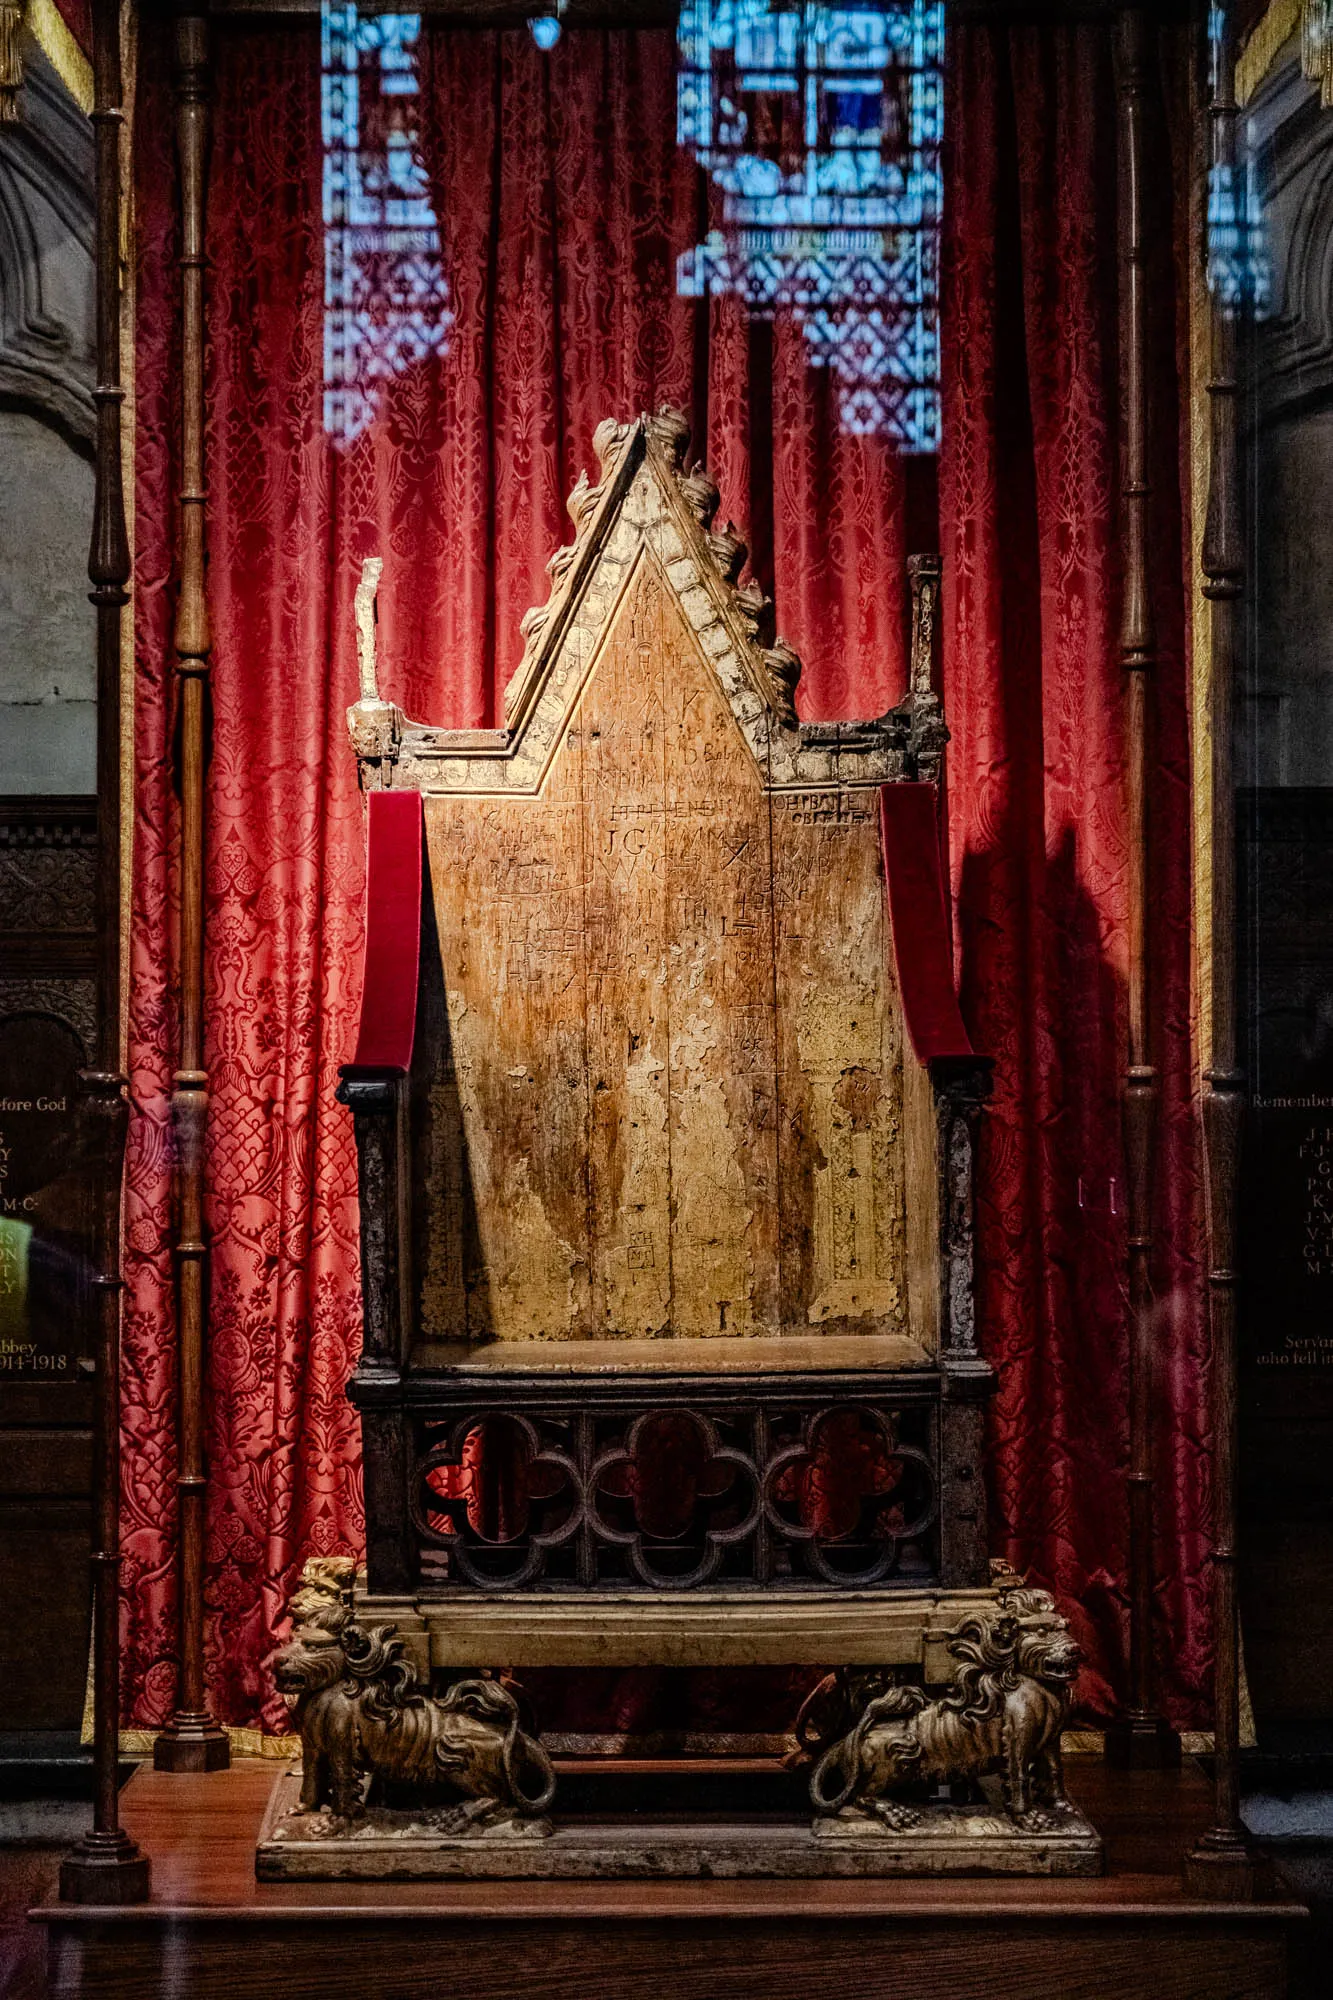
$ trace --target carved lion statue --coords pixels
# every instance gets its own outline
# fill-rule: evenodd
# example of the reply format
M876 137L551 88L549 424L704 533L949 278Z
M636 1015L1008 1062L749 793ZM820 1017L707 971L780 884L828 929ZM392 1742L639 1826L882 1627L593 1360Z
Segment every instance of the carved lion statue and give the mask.
M301 1813L314 1813L328 1806L338 1822L350 1822L362 1814L362 1781L367 1773L453 1795L465 1802L454 1815L455 1829L481 1831L516 1820L533 1832L555 1795L555 1774L544 1746L522 1729L516 1696L499 1682L473 1678L458 1681L438 1698L425 1693L392 1625L364 1631L353 1620L349 1579L345 1574L313 1576L310 1563L291 1601L294 1630L272 1659L275 1684L294 1711L302 1741Z
M894 1794L921 1784L1000 1775L1006 1807L1017 1825L1025 1831L1049 1831L1070 1808L1065 1794L1060 1739L1069 1712L1070 1690L1083 1656L1045 1593L1023 1590L1009 1594L997 1611L965 1618L949 1636L949 1651L957 1663L952 1685L942 1697L931 1702L919 1686L897 1685L871 1697L853 1727L825 1750L811 1774L811 1799L818 1816L876 1819L896 1829L914 1825L922 1815Z
M300 1580L288 1603L287 1614L294 1629L322 1630L336 1636L351 1619L356 1572L355 1562L350 1556L310 1557L305 1563Z

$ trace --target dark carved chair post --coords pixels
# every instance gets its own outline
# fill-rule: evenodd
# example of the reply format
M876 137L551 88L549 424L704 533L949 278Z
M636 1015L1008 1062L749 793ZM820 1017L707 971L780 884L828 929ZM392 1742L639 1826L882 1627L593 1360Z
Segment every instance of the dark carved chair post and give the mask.
M992 1086L990 1058L941 1058L931 1065L938 1122L937 1158L940 1183L943 1399L941 1412L942 1576L946 1584L961 1584L985 1574L989 1553L986 1529L984 1454L985 1410L996 1379L978 1344L975 1290L975 1195L980 1120Z

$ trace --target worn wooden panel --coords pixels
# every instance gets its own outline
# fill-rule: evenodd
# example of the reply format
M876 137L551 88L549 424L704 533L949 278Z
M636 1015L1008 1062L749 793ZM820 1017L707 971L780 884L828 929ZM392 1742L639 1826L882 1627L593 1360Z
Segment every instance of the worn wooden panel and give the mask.
M713 1337L777 1330L780 1320L777 1212L776 1089L771 866L767 804L760 771L674 598L650 577L645 582L659 625L667 729L665 795L670 928L664 941L669 984L672 1169L673 1323L679 1335Z
M888 965L876 793L870 788L775 793L772 800L779 1050L783 1294L790 1326L847 1332L853 1324L880 1331L905 1325L906 1301L903 1201L901 1017Z
M450 1044L429 1085L420 1160L436 1198L420 1256L421 1331L426 1339L625 1340L896 1332L905 1329L900 1018L886 958L874 788L775 793L682 608L674 580L643 547L537 795L428 797L426 816Z
M583 786L586 954L588 966L588 1051L591 1113L589 1175L594 1330L607 1337L656 1338L672 1332L671 1166L668 930L671 918L667 880L664 787L666 756L660 599L643 564L606 641L577 714L573 740L556 760L577 756Z
M584 1025L586 978L581 818L575 772L558 767L544 800L442 801L428 816L429 851L445 977L448 1033L431 1081L425 1179L431 1191L420 1290L422 1331L429 1335L508 1340L572 1337L589 1325L588 1068Z

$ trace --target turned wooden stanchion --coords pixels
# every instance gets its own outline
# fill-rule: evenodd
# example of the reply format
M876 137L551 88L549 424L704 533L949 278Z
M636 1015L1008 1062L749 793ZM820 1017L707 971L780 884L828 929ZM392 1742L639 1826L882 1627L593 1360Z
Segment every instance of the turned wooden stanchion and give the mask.
M1150 830L1151 709L1157 645L1148 556L1152 491L1149 467L1147 233L1145 224L1146 124L1150 100L1149 62L1154 33L1144 8L1127 8L1117 17L1116 54L1119 113L1120 327L1124 396L1122 459L1122 526L1124 571L1120 650L1127 704L1129 930L1127 981L1127 1063L1122 1104L1128 1216L1128 1290L1130 1315L1129 1538L1129 1699L1106 1733L1106 1756L1119 1767L1142 1768L1178 1764L1180 1740L1157 1708L1153 1637L1155 1584L1152 1402L1157 1324L1152 1285L1152 1210L1159 1125L1159 1078L1152 1060L1150 1017Z
M179 1596L180 1681L176 1714L155 1743L154 1760L159 1770L192 1771L219 1769L229 1761L229 1738L209 1712L205 1687L203 1574L206 1480L203 1447L203 1400L207 1278L203 1210L207 1083L203 1054L205 829L204 810L207 686L211 640L205 579L204 378L204 242L208 127L207 22L200 13L182 12L176 20L176 90L182 274L180 580L174 638L180 699L181 919L180 934L180 1046L172 1103L177 1155L177 1240Z
M1239 1624L1237 1586L1237 1330L1236 1216L1245 1088L1237 1047L1236 882L1233 722L1235 684L1240 655L1245 564L1239 479L1236 351L1243 282L1237 251L1228 277L1225 248L1210 256L1211 333L1209 490L1202 553L1203 591L1211 606L1209 724L1211 735L1211 1036L1202 1109L1207 1208L1212 1424L1213 1431L1214 1821L1185 1859L1186 1885L1202 1896L1231 1899L1255 1894L1257 1866L1239 1810ZM1211 11L1210 212L1236 201L1234 51L1228 8Z
M120 1667L120 1195L128 1110L121 1064L120 947L121 801L121 628L130 571L121 471L120 286L120 157L122 85L118 0L93 0L96 230L96 330L97 348L95 493L89 571L96 614L98 835L96 922L98 949L98 1041L95 1063L79 1077L85 1160L95 1220L96 1393L94 1411L94 1810L92 1827L60 1867L60 1896L64 1901L103 1904L136 1903L149 1895L149 1862L120 1824L118 1795Z

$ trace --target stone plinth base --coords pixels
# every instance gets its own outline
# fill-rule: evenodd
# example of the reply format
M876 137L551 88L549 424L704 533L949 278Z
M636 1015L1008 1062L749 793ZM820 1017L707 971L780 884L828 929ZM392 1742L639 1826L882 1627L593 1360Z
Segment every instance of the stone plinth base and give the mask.
M1102 1841L1083 1815L1071 1807L1048 1831L1019 1830L999 1806L923 1806L916 1824L897 1830L864 1820L836 1819L817 1824L766 1817L743 1821L574 1820L520 1832L513 1826L459 1837L452 1813L371 1808L346 1831L334 1832L328 1814L296 1815L300 1771L284 1771L277 1779L260 1834L255 1867L261 1881L504 1879L793 1879L968 1875L1088 1877L1102 1872Z

